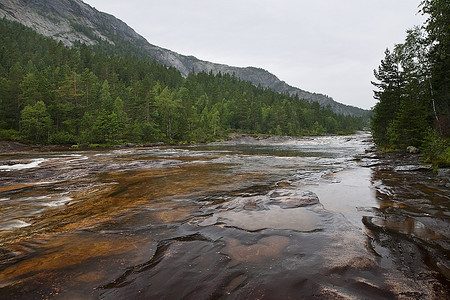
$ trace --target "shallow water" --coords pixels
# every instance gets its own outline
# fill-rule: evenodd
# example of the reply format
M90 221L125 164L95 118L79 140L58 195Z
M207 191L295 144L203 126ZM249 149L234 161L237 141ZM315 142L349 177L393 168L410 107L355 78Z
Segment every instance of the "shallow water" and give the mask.
M277 138L258 140L250 138L201 146L141 148L121 150L3 154L0 158L0 299L58 298L67 299L181 299L251 298L268 299L307 298L448 298L449 217L449 177L422 170L399 169L393 159L371 157L364 152L372 146L369 135L359 134L351 136L305 138Z

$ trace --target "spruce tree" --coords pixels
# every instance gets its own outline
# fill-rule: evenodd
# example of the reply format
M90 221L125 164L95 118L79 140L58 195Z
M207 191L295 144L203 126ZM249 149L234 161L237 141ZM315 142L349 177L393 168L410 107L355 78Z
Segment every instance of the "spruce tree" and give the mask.
M372 119L371 125L373 136L375 143L384 147L389 146L389 138L387 130L393 121L400 106L402 95L402 87L403 83L399 69L398 62L394 54L389 51L389 49L386 49L385 54L385 58L382 60L378 70L374 70L374 75L378 82L372 82L372 84L379 89L374 91L374 98L379 101L375 106L373 110L374 113Z

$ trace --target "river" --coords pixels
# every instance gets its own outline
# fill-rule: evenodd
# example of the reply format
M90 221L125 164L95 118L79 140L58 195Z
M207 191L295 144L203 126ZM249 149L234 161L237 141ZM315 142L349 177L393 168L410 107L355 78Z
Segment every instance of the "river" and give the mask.
M89 151L40 152L35 151L0 154L0 299L304 299L444 299L449 297L450 179L446 170L435 172L415 163L402 162L391 156L381 157L366 150L373 146L369 134L361 133L355 135L296 138L274 138L258 139L246 136L226 142L189 146L166 146Z

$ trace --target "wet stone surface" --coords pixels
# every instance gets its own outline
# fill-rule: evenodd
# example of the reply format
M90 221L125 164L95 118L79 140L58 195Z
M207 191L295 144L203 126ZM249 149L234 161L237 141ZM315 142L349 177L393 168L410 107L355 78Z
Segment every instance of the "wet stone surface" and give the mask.
M200 146L135 148L101 151L2 153L0 160L0 299L6 299L274 299L319 298L324 299L444 299L449 297L450 182L445 169L434 173L414 156L405 158L374 153L369 135L359 134L354 136L256 139L245 137L233 141Z

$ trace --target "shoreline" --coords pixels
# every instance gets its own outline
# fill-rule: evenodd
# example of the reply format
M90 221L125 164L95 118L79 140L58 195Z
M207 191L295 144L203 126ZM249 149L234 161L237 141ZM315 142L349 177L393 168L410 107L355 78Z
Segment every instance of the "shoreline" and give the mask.
M11 153L17 153L31 151L40 151L44 152L53 151L67 151L104 150L130 148L147 148L161 146L187 146L209 144L204 142L185 143L181 142L167 143L163 142L145 143L134 143L128 142L128 143L113 145L106 145L94 144L97 146L79 145L73 145L65 144L67 145L49 144L51 145L43 144L28 144L20 142L10 141L5 140L0 142L0 154ZM210 143L239 140L245 138L253 138L256 140L263 140L276 137L281 138L294 138L317 137L315 136L299 136L295 137L291 136L279 136L271 134L246 133L232 132L228 134L228 139L219 139ZM352 134L356 134L363 131L358 131ZM329 134L329 136L334 136L333 134Z

